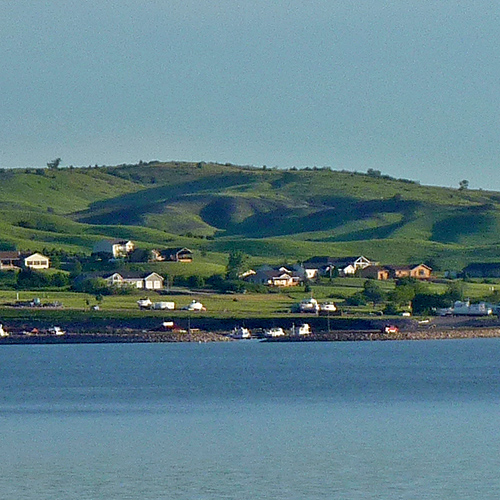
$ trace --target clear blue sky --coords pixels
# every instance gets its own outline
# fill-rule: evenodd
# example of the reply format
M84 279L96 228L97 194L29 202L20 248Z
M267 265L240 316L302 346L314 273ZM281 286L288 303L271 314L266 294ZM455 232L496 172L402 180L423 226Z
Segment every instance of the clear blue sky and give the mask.
M115 164L154 160L200 160L286 167L319 166L362 171L372 168L394 176L419 180L425 184L457 186L461 179L468 179L471 186L500 190L499 160L500 156L500 7L496 2L423 0L379 1L291 0L255 1L207 0L32 1L0 2L0 167L43 166L54 157L61 157L64 165Z

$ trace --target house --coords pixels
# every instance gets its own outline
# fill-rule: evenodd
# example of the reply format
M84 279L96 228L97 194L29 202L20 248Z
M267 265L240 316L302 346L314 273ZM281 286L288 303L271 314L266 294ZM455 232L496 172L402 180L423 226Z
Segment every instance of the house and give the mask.
M254 273L249 275L245 279L246 282L257 284L261 284L274 287L288 287L300 285L304 280L303 275L298 274L284 267L276 268L270 268L270 266L263 266Z
M500 263L488 263L474 262L476 263L471 263L464 268L462 272L463 276L474 278L486 278L490 277L495 278L500 277Z
M364 278L369 278L379 280L385 280L389 279L390 274L388 269L384 267L371 265L362 269L360 269L358 273L359 277Z
M98 242L94 245L92 253L97 254L108 254L112 256L112 258L122 258L126 257L134 250L135 246L133 242L129 240L115 239L106 239Z
M47 257L39 253L34 253L24 258L23 263L24 267L35 270L46 269L50 268L50 259Z
M320 274L320 268L318 268L316 264L308 263L304 263L303 266L304 272L307 279L312 280L317 278Z
M21 267L22 261L20 252L16 251L0 251L0 270L6 270L17 269Z
M318 269L318 273L322 275L331 275L335 272L340 276L353 276L359 269L363 269L371 265L375 265L379 264L363 256L356 257L355 255L351 257L336 258L328 257L313 257L304 262L304 267L309 268L315 267Z
M389 277L396 279L408 277L419 279L428 279L431 277L432 269L428 266L422 263L417 265L409 265L401 266L389 265L385 267L389 272Z
M164 278L160 275L154 272L145 273L137 272L120 271L108 274L101 274L100 276L107 282L108 286L113 286L117 287L128 286L140 289L158 290L163 288L164 282Z
M193 258L193 253L190 249L183 247L176 248L169 248L161 250L152 250L154 260L161 261L188 262L192 262Z

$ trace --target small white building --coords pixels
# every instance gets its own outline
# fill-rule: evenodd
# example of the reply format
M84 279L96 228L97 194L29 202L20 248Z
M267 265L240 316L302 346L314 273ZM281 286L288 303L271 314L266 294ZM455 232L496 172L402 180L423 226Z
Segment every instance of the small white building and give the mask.
M27 268L36 270L43 269L48 269L50 266L50 259L47 257L39 253L34 253L24 258L24 266Z
M164 282L164 278L160 275L154 272L150 273L131 272L122 271L103 276L103 277L109 286L131 286L139 289L158 290L163 288Z
M136 248L133 242L129 240L113 239L106 239L98 242L94 245L93 249L93 253L96 254L100 253L109 254L114 258L121 258L125 257L131 253Z

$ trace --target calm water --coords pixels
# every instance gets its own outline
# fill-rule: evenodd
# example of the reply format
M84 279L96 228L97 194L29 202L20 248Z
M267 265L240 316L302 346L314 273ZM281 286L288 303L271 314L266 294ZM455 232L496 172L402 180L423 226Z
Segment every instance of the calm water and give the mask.
M121 499L499 499L500 491L500 339L421 342L274 344L243 342L224 344L179 344L5 346L0 349L1 499Z

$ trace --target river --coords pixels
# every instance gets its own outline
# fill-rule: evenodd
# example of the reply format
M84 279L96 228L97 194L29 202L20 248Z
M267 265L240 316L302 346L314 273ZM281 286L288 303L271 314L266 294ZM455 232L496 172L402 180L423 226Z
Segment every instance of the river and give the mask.
M0 411L2 472L0 476L1 499L155 500L164 499L387 499L495 499L500 497L500 434L500 339L469 339L465 340L272 344L249 341L203 344L7 345L0 348Z

